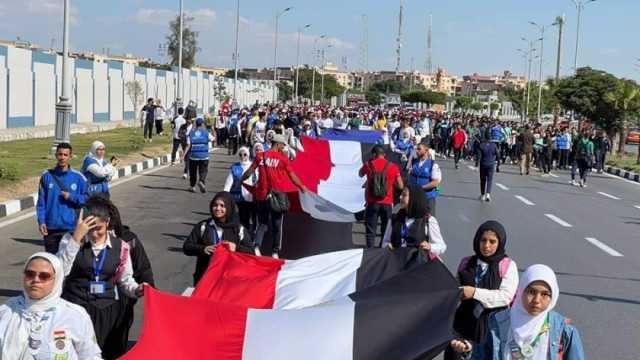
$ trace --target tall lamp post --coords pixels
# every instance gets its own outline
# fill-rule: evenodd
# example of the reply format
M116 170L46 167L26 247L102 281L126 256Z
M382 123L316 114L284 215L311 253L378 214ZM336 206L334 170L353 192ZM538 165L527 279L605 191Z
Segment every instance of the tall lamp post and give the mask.
M313 68L312 83L312 96L311 94L312 100L312 106L315 106L315 83L316 67L317 61L316 61ZM320 40L326 38L326 35L321 35L321 36L315 39L314 42L314 56L318 61L317 54L317 44L318 40Z
M300 57L300 49L301 35L302 31L311 27L311 24L307 24L303 27L298 29L297 50L297 63L296 68L295 89L295 104L298 105L299 101L299 79Z
M578 66L578 54L580 37L581 21L581 16L585 6L590 3L597 1L595 0L572 0L576 8L577 12L576 40L575 42L574 65L574 73L577 72Z
M55 138L52 150L52 154L55 153L55 149L59 143L70 143L70 126L72 106L70 101L71 83L71 75L69 67L69 26L70 4L70 0L64 0L63 40L63 52L62 75L62 92L58 102L56 105L56 115Z
M539 75L538 82L539 80L538 89L538 104L537 115L538 121L542 121L542 90L543 86L542 81L543 74L544 54L544 33L548 25L540 25L530 20L530 24L536 27L540 30L541 36L539 40L541 44L540 47L540 55L539 53L540 60Z
M178 114L178 108L182 107L183 103L182 103L183 71L182 67L183 49L183 38L184 16L184 0L180 0L179 21L178 57L178 67L177 90L177 94L175 103L176 108L174 114Z
M521 49L517 49L518 52L521 53L524 60L524 66L523 75L526 79L527 85L528 83L528 79L527 75L530 52L530 49L525 50ZM526 91L527 86L525 85L524 90L523 88L522 102L521 117L521 121L524 122L526 117L525 113Z
M326 66L326 62L325 53L327 49L333 47L331 46L333 45L329 44L323 48L322 53L322 64L321 85L321 104L324 104L325 92L324 82Z
M234 77L233 100L232 105L235 109L238 106L237 101L237 93L238 71L238 66L239 58L238 54L239 34L239 29L240 7L240 0L236 0L236 24L235 35L234 58Z
M274 53L274 84L273 99L274 105L277 101L277 93L274 89L277 88L278 73L277 75L277 56L278 36L278 32L279 18L287 12L291 10L293 7L288 7L276 14L275 19L275 30Z
M525 115L525 119L528 119L529 111L530 91L531 77L532 67L533 55L536 50L534 47L534 41L527 39L523 37L521 39L526 42L527 42L529 51L528 66L527 75L526 98Z

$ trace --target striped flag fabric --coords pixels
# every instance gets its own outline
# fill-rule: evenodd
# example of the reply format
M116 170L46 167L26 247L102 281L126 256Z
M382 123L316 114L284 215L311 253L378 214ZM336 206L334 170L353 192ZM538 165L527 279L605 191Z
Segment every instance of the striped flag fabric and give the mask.
M165 293L149 288L145 288L145 318L142 335L138 343L122 358L127 360L148 359L178 359L273 360L290 359L325 360L430 359L436 356L454 336L452 324L459 297L456 280L441 262L433 261L399 273L371 286L314 306L292 309L255 309L240 303L229 303L201 297L183 297Z

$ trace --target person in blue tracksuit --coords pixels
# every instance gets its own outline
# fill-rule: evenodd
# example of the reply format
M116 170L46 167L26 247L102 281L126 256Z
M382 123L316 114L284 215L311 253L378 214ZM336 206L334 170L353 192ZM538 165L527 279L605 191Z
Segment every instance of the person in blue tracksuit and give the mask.
M86 178L82 173L71 168L70 163L72 156L72 146L67 143L61 143L57 146L55 155L57 162L56 167L45 171L40 178L38 196L36 207L38 225L44 241L45 251L56 254L63 235L67 232L74 230L77 222L76 210L82 207L88 198L88 187Z
M202 193L206 193L206 178L208 173L209 157L209 145L215 139L207 129L203 118L197 118L195 123L196 127L192 129L187 138L187 149L184 153L189 155L189 173L190 187L188 191L195 192L195 186L197 185Z
M570 319L553 310L557 303L560 293L556 277L552 269L545 265L537 264L528 267L520 280L515 301L510 308L493 314L489 318L487 336L477 345L464 340L453 340L452 347L458 352L464 354L463 359L501 360L505 359L550 360L585 360L583 344L578 330Z
M118 161L113 157L111 163L105 160L105 147L103 143L99 141L94 141L87 156L84 159L82 167L82 171L88 182L88 196L102 196L108 198L110 197L109 190L109 182L114 175L116 170L114 166Z
M436 200L439 192L438 187L442 180L442 176L440 168L431 154L428 144L421 142L416 146L415 153L416 157L412 161L409 170L409 186L418 186L424 191L430 210L431 215L436 216Z
M481 195L479 200L486 201L491 201L490 195L492 187L494 171L496 169L496 165L499 161L499 150L496 142L488 141L490 140L489 136L486 136L483 142L479 145L477 159L478 157L480 179Z
M495 143L498 151L498 160L496 164L496 172L500 172L500 168L501 150L501 145L506 139L503 127L499 123L495 123L493 127L490 128L490 142Z
M566 169L569 164L568 157L569 159L569 152L571 148L571 138L566 129L563 129L560 135L559 134L556 138L557 147L559 155L559 164L558 169Z

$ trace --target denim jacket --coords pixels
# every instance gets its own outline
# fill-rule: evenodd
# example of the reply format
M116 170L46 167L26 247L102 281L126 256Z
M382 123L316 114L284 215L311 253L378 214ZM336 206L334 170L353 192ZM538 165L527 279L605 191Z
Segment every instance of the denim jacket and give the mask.
M549 337L550 343L548 360L585 360L582 342L577 329L571 324L569 320L557 312L551 311L549 315L550 328ZM489 319L489 330L484 343L476 345L471 355L467 357L474 360L487 359L500 360L511 359L510 349L508 345L512 339L510 312L509 310L504 310L491 315Z

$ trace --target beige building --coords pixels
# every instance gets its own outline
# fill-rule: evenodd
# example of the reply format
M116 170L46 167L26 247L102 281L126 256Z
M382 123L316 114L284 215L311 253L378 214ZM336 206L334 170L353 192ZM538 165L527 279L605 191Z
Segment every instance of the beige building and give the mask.
M353 74L349 72L341 71L339 69L335 64L331 63L326 63L323 69L320 69L319 72L320 74L324 73L326 75L331 75L336 79L337 83L348 90L355 88L355 78Z
M392 80L401 81L410 84L421 85L427 90L445 93L449 96L453 96L459 92L460 88L460 81L458 77L447 73L445 69L440 68L435 74L428 74L417 72L403 72L397 73L394 71L360 72L353 73L354 81L354 87L358 89L363 89L376 82Z

